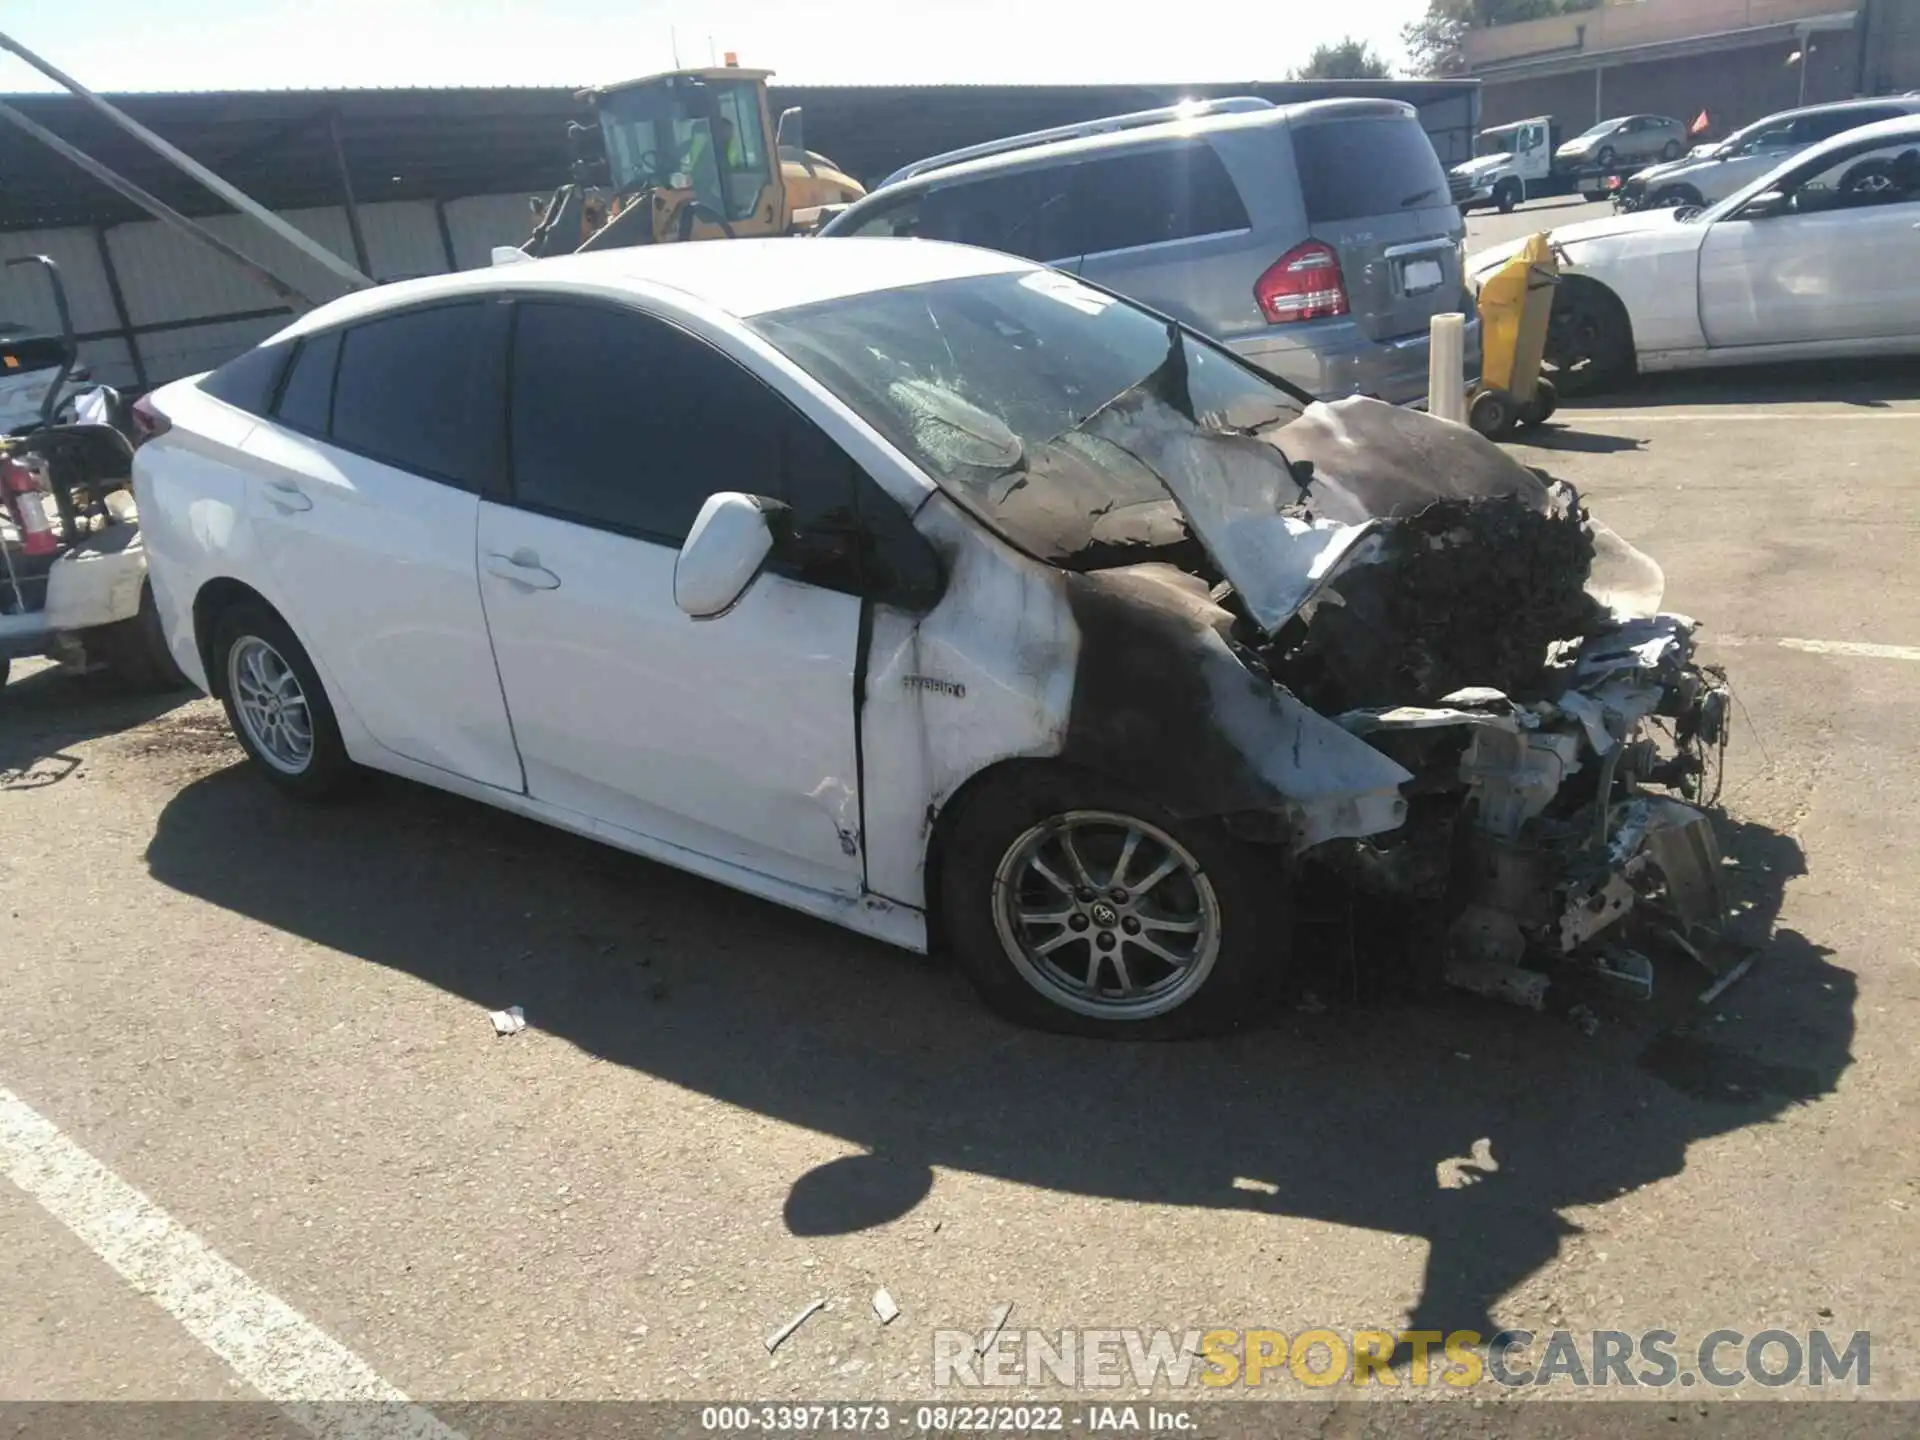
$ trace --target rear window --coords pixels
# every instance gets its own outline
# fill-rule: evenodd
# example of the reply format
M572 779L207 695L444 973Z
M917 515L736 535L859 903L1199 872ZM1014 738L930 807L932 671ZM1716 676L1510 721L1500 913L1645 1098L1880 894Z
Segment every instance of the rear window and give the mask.
M341 332L333 331L304 340L301 344L285 383L275 413L277 418L291 427L316 436L327 435Z
M333 398L331 437L336 444L393 466L477 490L495 461L499 439L494 422L500 411L500 361L481 304L459 304L409 312L360 324L345 333Z
M252 348L202 378L198 388L225 402L254 415L265 417L271 405L274 391L292 347L292 341Z
M1067 239L1070 253L1091 254L1245 229L1250 222L1236 187L1216 153L1205 142L1168 149L1130 153L1089 161L1074 167L1075 191Z
M1292 139L1307 218L1313 224L1393 214L1403 210L1449 203L1446 176L1424 130L1413 119L1387 118L1333 121L1293 127Z

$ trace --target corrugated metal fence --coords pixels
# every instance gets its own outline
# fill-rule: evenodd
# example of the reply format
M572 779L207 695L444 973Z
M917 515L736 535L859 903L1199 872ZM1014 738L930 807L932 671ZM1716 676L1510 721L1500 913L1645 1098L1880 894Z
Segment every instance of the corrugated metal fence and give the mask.
M213 367L287 323L290 313L280 299L245 272L193 240L157 221L110 226L0 233L0 258L45 253L61 267L84 360L101 382L129 390L143 389ZM375 278L389 280L487 265L495 245L521 243L532 226L526 192L451 200L365 204L358 208ZM322 298L338 293L341 286L320 268L245 216L205 216L207 227ZM17 267L0 272L0 320L29 331L57 334L57 318L46 283L36 270ZM352 263L352 244L343 207L284 212L283 217Z

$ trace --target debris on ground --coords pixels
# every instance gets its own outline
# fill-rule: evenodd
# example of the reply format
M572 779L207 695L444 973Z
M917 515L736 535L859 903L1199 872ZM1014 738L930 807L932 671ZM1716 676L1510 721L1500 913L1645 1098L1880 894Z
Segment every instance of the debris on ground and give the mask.
M994 1341L1005 1325L1013 1309L1013 1302L1007 1301L997 1307L989 1319L989 1326L982 1336L976 1352L983 1355L992 1347Z
M518 1033L525 1028L526 1023L523 1008L515 1004L499 1011L491 1012L490 1019L498 1036L508 1036Z
M813 1315L826 1307L827 1301L823 1298L817 1298L785 1325L765 1338L764 1344L770 1355L800 1328Z
M881 1325L890 1324L901 1312L886 1288L882 1287L875 1290L871 1301L872 1307Z
M1592 1037L1596 1035L1601 1025L1600 1017L1587 1005L1580 1003L1573 1006L1567 1011L1567 1018L1579 1028L1585 1036Z

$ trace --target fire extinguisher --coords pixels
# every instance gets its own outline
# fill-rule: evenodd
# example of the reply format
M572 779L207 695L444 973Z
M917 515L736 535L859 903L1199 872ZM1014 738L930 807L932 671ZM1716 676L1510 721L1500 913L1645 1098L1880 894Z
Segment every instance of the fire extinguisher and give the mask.
M52 492L35 469L18 458L0 457L0 495L4 495L22 540L22 550L28 556L46 556L55 552L57 545L51 522L38 496Z

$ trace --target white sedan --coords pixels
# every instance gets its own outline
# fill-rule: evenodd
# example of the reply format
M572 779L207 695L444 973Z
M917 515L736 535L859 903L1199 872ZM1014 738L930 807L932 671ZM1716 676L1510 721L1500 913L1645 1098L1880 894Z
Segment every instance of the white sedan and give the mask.
M1711 745L1715 685L1690 663L1690 621L1601 611L1583 590L1596 541L1580 507L1466 428L1361 397L1318 406L1174 323L1065 275L992 252L917 240L781 240L628 248L385 286L325 305L216 372L155 391L134 477L171 653L220 700L257 771L294 796L321 796L376 768L582 833L915 950L942 941L991 1002L1020 1020L1093 1034L1154 1035L1227 1026L1249 1015L1286 968L1292 867L1316 855L1402 888L1449 873L1458 824L1494 845L1619 827L1621 860L1707 822L1678 800L1633 807L1640 725L1656 712ZM1559 960L1596 930L1583 846L1577 878L1540 866L1542 893L1509 915L1503 895L1465 896L1483 985L1536 944ZM1579 662L1546 673L1555 640L1580 640ZM1705 888L1680 908L1706 922L1719 912ZM1660 772L1673 785L1701 772L1682 755Z
M1545 356L1562 390L1601 387L1634 373L1703 366L1920 352L1920 117L1906 117L1850 130L1808 149L1710 208L1636 212L1555 229L1550 235L1563 259ZM1478 253L1468 261L1469 283L1476 286L1520 247L1517 242Z

